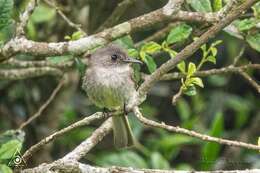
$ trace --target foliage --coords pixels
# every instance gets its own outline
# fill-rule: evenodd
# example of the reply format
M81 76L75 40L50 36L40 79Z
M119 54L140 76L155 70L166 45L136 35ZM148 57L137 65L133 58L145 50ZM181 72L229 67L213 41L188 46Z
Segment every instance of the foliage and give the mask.
M202 157L204 162L200 165L203 170L207 170L213 166L215 159L216 161L218 157L220 152L220 144L212 143L205 143L203 147L202 148L201 159ZM217 112L215 117L211 126L211 131L210 129L209 135L213 136L220 137L223 132L224 128L223 126L224 122L223 116L222 113L218 112Z
M0 30L1 30L5 27L10 24L11 20L11 14L13 6L13 0L0 0L0 20L1 18L0 23Z
M15 130L9 130L4 133L0 135L0 171L4 173L10 173L12 172L11 168L9 168L10 165L9 164L12 160L16 154L17 154L21 151L22 147L22 144L24 140L24 132Z
M209 0L188 0L187 2L189 3L192 8L199 12L211 12L213 11L211 5L211 1ZM216 6L215 4L217 3L216 0L214 4Z
M181 89L186 95L191 96L196 95L197 92L196 91L195 85L200 87L203 88L204 86L204 85L201 78L197 77L193 77L196 72L197 71L201 68L204 63L209 62L216 64L216 60L217 50L216 46L222 42L219 40L211 44L211 45L207 50L206 44L204 44L201 48L203 55L198 67L196 67L196 65L194 63L190 62L186 72L186 65L184 61L178 64L178 67L181 72L186 75L185 81L183 78L182 81L182 85Z
M236 20L233 22L233 26L237 29L236 33L235 33L232 31L227 32L232 35L237 35L240 37L241 37L246 40L249 45L254 49L260 52L260 46L259 48L260 43L260 39L259 26L258 27L260 20L259 14L260 10L260 4L258 1L252 8L252 9L254 13L253 17L251 17L244 19L240 19Z
M146 100L141 106L142 113L149 118L161 122L201 132L212 136L239 139L242 134L248 137L247 142L260 143L259 134L253 128L256 121L260 114L259 107L260 103L256 92L246 82L236 75L225 74L206 77L197 77L196 73L203 69L219 68L230 64L241 49L241 45L247 45L244 55L239 63L244 64L258 62L260 41L259 25L260 15L260 1L252 7L250 12L233 22L231 26L234 30L223 30L231 35L221 32L216 38L201 46L200 50L187 60L181 62L170 72L182 74L181 80L159 82L151 91ZM26 138L24 142L24 134L11 129L17 129L17 125L29 118L46 100L57 83L57 78L47 76L19 81L0 81L0 130L4 132L0 136L0 172L7 173L13 172L7 165L16 150L22 151L53 131L63 128L80 119L100 109L92 106L80 88L81 83L74 75L76 69L83 75L86 67L81 57L73 55L68 55L44 57L35 57L31 55L17 55L16 58L20 60L45 60L53 65L73 62L73 68L65 72L73 76L72 82L63 87L59 95L53 101L41 117L26 127ZM210 170L215 169L220 158L225 157L225 153L232 152L231 148L214 143L207 143L188 136L168 132L161 129L149 128L140 123L134 116L129 115L129 120L135 136L138 142L137 147L124 150L118 150L113 147L112 135L106 138L82 160L98 166L127 166L139 168L195 170ZM158 31L166 24L159 24L144 31L123 36L113 42L124 47L128 52L129 56L139 59L144 62L145 66L135 65L135 80L141 83L143 79L141 74L151 74L169 59L174 58L180 50L194 39L194 34L203 27L199 24L180 22L175 26L162 38L146 42L137 47L136 43ZM72 28L65 23L54 8L41 1L30 18L26 28L26 35L30 40L49 42L70 41L77 40L85 36L85 34ZM114 1L104 10L104 1L87 2L82 0L72 2L67 0L63 2L57 2L60 8L71 20L82 24L82 28L90 34L96 33L95 29L104 21L113 10L116 5ZM95 122L64 135L55 141L51 150L41 149L52 159L65 155L90 135L101 123ZM28 2L28 0L19 1L5 0L0 0L0 39L2 44L12 37L15 29L12 20L18 22L18 17ZM242 150L227 157L233 162L241 161L248 164L234 165L229 164L223 168L234 169L259 168L259 153L247 150ZM228 1L216 0L187 0L184 8L192 11L203 12L218 12ZM132 8L119 19L125 21L148 10L162 7L161 1L149 2L145 0L140 8ZM183 95L174 107L170 103L170 99L180 88ZM248 71L253 78L260 76L253 70ZM234 35L240 36L238 40ZM138 6L140 2L136 2Z

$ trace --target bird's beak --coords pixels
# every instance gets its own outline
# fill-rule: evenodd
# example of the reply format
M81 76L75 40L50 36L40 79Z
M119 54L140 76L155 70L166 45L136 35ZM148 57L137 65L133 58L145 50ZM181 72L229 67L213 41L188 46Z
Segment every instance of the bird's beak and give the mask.
M138 63L142 65L143 63L143 62L131 57L127 57L127 58L123 60L124 62L133 63Z

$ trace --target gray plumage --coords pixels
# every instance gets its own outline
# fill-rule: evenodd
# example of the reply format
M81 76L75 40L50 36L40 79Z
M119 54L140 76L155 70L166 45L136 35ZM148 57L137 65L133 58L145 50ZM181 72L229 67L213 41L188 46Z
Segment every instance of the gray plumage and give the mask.
M104 48L98 49L96 52L89 56L87 61L88 67L85 74L82 87L86 91L89 98L95 105L101 108L106 108L110 110L115 110L123 108L124 104L127 104L130 98L136 96L135 84L132 78L133 74L133 70L130 63L136 62L140 64L140 61L131 58L127 55L125 50L118 46L113 44L108 46ZM134 140L132 134L127 118L125 115L112 116L113 122L114 142L117 147L125 147L133 145Z

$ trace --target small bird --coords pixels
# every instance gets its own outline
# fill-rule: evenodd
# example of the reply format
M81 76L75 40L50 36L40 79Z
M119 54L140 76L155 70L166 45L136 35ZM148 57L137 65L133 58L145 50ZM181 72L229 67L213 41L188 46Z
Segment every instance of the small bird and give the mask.
M132 63L137 63L142 64L142 62L136 59L129 57L126 52L123 48L115 44L111 44L106 47L98 49L97 51L90 55L88 54L84 55L87 59L87 67L83 81L82 87L86 92L90 100L97 106L101 108L107 109L111 111L113 110L124 109L125 106L129 101L131 97L135 97L136 95L135 83L133 79L133 70L131 66ZM127 119L126 115L116 115L112 117L113 125L114 143L117 148L121 148L128 147L134 145L134 140L132 132Z

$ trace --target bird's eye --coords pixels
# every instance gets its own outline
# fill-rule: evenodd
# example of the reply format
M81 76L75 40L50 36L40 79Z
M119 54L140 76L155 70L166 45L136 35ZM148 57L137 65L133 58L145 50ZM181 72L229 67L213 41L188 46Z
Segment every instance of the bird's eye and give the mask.
M118 59L118 55L114 54L112 56L111 54L111 59L115 61L116 60Z

